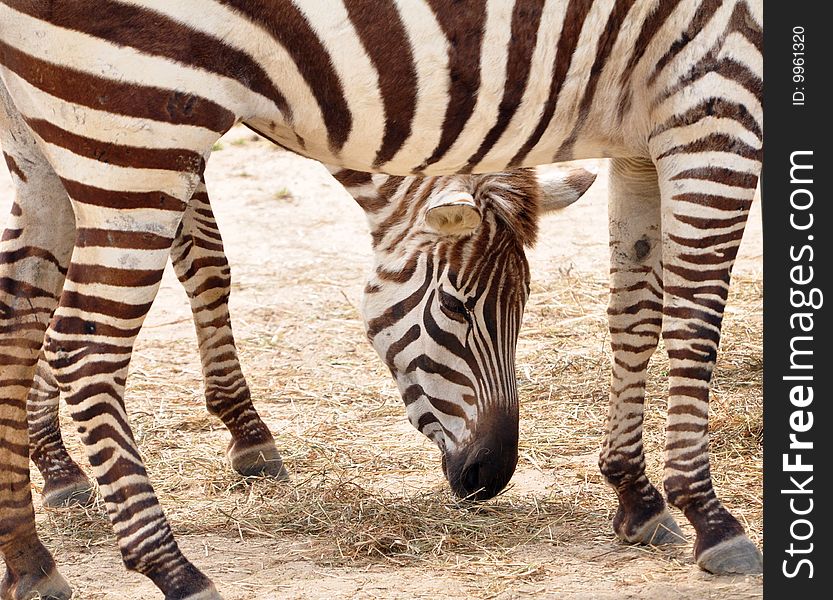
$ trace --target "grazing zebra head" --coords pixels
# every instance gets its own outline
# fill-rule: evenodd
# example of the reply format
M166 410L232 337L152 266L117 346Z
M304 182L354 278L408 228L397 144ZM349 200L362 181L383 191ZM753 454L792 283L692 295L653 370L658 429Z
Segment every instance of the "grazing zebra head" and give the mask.
M410 422L438 445L443 454L443 469L452 488L458 496L484 499L494 496L507 484L516 466L518 442L518 403L514 364L516 342L529 289L529 267L523 250L535 241L539 211L563 207L578 199L595 179L595 175L581 168L539 180L535 171L524 169L489 175L460 175L436 177L393 177L344 171L334 173L365 210L370 222L375 265L364 295L363 316L369 340L392 372L403 398Z

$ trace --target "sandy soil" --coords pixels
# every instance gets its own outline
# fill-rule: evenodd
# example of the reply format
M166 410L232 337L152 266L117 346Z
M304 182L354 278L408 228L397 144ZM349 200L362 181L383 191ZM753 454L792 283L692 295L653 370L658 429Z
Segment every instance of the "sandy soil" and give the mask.
M222 459L227 436L203 411L194 333L184 293L168 271L134 354L128 405L152 478L176 464L175 476L153 481L185 551L211 578L227 599L276 598L402 598L447 596L493 598L648 599L761 598L761 577L713 577L698 570L691 560L691 544L671 549L646 549L617 544L609 528L613 500L594 467L606 394L604 311L607 265L606 178L603 172L585 199L558 215L544 217L540 242L529 254L534 282L531 311L522 334L518 362L522 392L533 397L523 410L522 432L529 432L512 490L503 502L532 506L545 500L568 506L582 524L574 529L555 523L517 546L484 541L481 552L436 552L425 557L375 556L337 558L342 549L326 536L245 531L239 527L207 524L236 483ZM370 254L364 215L319 165L270 147L243 129L235 129L222 140L209 164L207 180L234 274L232 309L241 355L258 405L276 436L294 480L302 482L315 437L326 424L347 432L332 466L401 494L406 503L414 492L445 493L436 450L408 425L390 378L363 338L357 309ZM38 508L40 529L81 600L128 600L160 597L149 581L124 569L101 516L92 515L90 532L67 516ZM570 356L569 331L551 335L550 325L563 292L554 287L573 276L600 282L592 295L572 294L583 309L565 318L598 322L599 337L586 343L599 347L600 359L576 375L590 379L588 397L563 410L586 424L586 445L547 439L545 415L534 414L558 384L540 360L560 365ZM736 271L749 285L760 287L762 264L759 202L755 204ZM715 482L727 488L733 512L747 522L755 542L762 543L759 488L733 493L729 476L718 475ZM4 165L0 169L0 211L7 211L12 191ZM567 346L547 354L541 347L549 339L567 339ZM374 473L351 471L345 455L358 465L379 464ZM188 435L205 442L199 447L200 457L189 446ZM760 454L750 457L751 468L760 472ZM78 457L77 440L69 435L73 451ZM386 450L386 439L398 442Z

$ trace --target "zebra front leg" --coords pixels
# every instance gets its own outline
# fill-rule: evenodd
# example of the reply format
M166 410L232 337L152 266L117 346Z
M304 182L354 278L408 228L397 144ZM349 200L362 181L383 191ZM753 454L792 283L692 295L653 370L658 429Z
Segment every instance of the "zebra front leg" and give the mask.
M664 307L663 337L669 356L669 391L665 454L665 489L669 503L681 509L696 530L695 557L699 566L712 574L761 573L762 554L749 539L737 519L725 509L714 491L710 474L708 443L709 388L719 346L722 319L729 288L730 276L756 186L759 162L746 157L725 155L719 167L709 162L709 153L700 151L686 156L684 161L677 156L659 162L663 195L663 217Z
M30 483L28 441L26 422L26 398L32 382L46 326L57 303L72 248L73 215L61 183L36 146L34 139L0 83L0 143L17 191L5 232L0 240L0 552L6 567L0 586L0 597L4 600L28 600L34 597L53 600L69 599L72 589L58 572L51 554L41 543L36 533Z
M230 431L232 438L227 450L227 456L233 468L243 476L266 475L285 480L288 475L269 429L259 416L251 400L251 394L240 365L233 337L228 304L231 287L231 276L219 229L214 218L204 181L201 181L186 210L171 252L173 266L190 300L199 346L208 412L219 417Z
M63 443L58 415L60 394L58 386L48 365L41 354L34 380L27 399L29 442L31 457L44 479L44 486L42 492L42 501L45 506L56 507L71 505L91 506L95 499L95 491L91 482L76 462L70 457Z
M656 171L651 161L642 159L613 159L611 163L609 185L610 250L611 254L609 318L612 352L610 402L606 436L599 462L600 468L608 483L616 490L619 504L613 523L615 533L624 541L651 544L683 542L681 531L667 510L663 497L646 477L642 437L645 390L648 363L658 344L662 321L662 278L660 232L660 198Z

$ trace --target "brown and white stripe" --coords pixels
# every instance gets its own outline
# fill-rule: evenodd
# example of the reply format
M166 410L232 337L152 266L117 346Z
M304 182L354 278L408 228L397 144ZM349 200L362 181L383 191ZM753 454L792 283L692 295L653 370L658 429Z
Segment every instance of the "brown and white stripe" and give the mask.
M661 334L671 357L665 488L670 504L682 509L697 531L695 554L701 567L714 572L760 571L760 554L714 494L709 473L707 424L708 392L731 268L760 170L762 150L762 2L739 0L549 0L276 0L101 0L41 3L1 0L0 5L0 76L3 92L2 145L19 175L18 213L3 241L0 409L0 462L7 467L0 492L0 545L9 570L3 593L14 598L35 590L65 597L52 562L33 532L26 466L25 403L41 344L89 444L95 468L113 476L105 491L128 566L150 574L170 597L216 597L208 580L179 554L144 475L121 404L126 362L214 140L240 120L287 148L340 167L402 176L492 172L574 158L613 157L611 201L612 267L611 328L614 354L610 426L600 465L621 500L613 528L624 540L656 541L658 528L674 529L661 495L645 478L640 434L645 364ZM71 211L77 224L74 247L61 237L53 216ZM436 273L440 265L426 255L414 264ZM517 324L510 320L494 324L505 339ZM432 362L421 358L412 369L436 370ZM481 289L483 282L461 281L462 289ZM507 350L482 343L482 355ZM488 419L476 428L489 436ZM48 333L42 333L57 303Z

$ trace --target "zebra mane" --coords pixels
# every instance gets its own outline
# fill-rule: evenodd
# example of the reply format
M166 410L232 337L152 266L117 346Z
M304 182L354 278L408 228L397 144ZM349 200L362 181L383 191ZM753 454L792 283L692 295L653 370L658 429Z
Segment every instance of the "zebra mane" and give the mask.
M535 244L538 231L538 220L542 199L542 191L534 170L529 169L516 170L478 176L476 195L484 212L492 212L500 223L504 225L521 246L529 247Z

